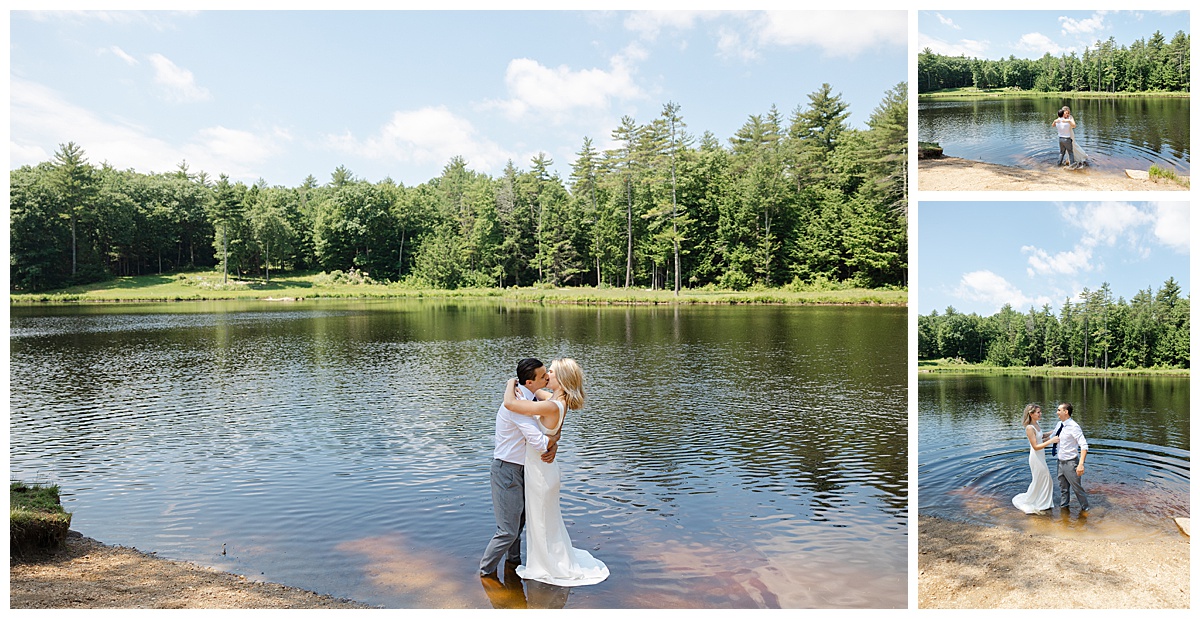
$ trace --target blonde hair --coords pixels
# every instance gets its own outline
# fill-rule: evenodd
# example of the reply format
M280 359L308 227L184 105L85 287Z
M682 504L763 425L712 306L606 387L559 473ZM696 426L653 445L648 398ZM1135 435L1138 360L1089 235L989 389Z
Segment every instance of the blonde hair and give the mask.
M1022 427L1025 427L1031 424L1032 420L1032 414L1036 411L1040 411L1041 407L1036 404L1030 404L1025 407L1022 420Z
M577 410L583 408L585 399L585 394L583 385L584 373L576 361L570 358L561 358L553 361L551 365L563 395L566 407L571 410Z

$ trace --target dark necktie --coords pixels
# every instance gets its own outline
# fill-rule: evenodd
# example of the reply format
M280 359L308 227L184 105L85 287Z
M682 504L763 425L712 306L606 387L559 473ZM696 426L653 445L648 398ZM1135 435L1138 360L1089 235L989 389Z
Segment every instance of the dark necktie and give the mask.
M1060 423L1058 428L1054 435L1056 438L1060 435L1065 425L1065 424ZM1057 451L1058 443L1052 444L1052 456L1057 456Z

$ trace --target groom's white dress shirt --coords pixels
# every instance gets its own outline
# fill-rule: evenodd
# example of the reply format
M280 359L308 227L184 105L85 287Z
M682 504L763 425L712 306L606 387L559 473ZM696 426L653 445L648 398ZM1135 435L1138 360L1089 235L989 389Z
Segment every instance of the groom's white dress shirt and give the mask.
M1087 450L1089 448L1081 428L1072 418L1062 421L1058 424L1063 427L1059 437L1058 451L1057 458L1060 460L1071 460L1078 456L1080 448Z
M526 443L532 445L542 453L548 449L548 437L542 433L533 417L511 412L502 403L497 414L495 428L495 443L494 458L520 465L525 465ZM534 394L521 384L519 390L522 399L535 400Z

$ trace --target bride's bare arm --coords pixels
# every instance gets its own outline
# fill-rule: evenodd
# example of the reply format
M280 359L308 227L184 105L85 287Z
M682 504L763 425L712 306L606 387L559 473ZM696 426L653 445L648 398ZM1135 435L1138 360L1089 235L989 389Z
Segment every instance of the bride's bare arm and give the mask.
M1027 438L1031 446L1035 450L1042 450L1048 446L1059 442L1059 437L1054 437L1039 444L1036 439L1037 434L1033 427L1034 426L1027 426L1026 429Z

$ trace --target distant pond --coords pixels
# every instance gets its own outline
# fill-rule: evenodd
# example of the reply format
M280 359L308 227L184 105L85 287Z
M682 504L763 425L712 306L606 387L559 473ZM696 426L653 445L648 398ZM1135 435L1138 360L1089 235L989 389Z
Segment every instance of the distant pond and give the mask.
M1069 105L1077 123L1076 138L1091 158L1089 170L1109 173L1132 169L1147 170L1153 163L1182 175L1190 175L1190 99L1185 97L1043 98L1039 97L982 97L945 99L918 98L918 140L939 143L947 156L1031 169L1054 168L1059 158L1057 134L1051 124L1062 105Z
M587 407L568 419L562 449L564 517L575 544L607 562L613 576L599 585L570 589L526 586L528 605L580 608L908 607L907 314L906 308L832 307L594 307L435 300L328 301L294 303L230 302L11 308L10 477L59 484L75 529L95 538L266 580L388 607L487 608L494 604L476 574L479 557L494 528L488 477L494 422L503 384L521 356L576 357L587 374Z

